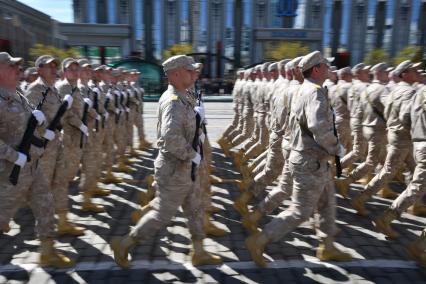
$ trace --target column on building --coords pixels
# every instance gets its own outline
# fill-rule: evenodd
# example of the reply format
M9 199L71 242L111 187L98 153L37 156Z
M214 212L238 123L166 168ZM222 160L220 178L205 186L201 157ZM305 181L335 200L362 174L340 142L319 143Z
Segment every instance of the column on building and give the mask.
M411 20L411 16L412 0L394 0L393 23L392 28L391 51L391 56L395 55L401 50L409 44L409 40Z
M226 5L225 0L207 0L208 6L207 42L207 52L212 53L220 53L215 57L209 56L209 59L207 61L210 66L207 67L213 77L223 77L223 72L224 66L223 62L220 58L224 51L225 26L226 16Z
M348 39L348 49L351 54L351 65L357 64L363 60L365 53L366 35L367 27L368 5L368 0L357 0L355 1L351 1L350 14L350 21Z
M267 28L268 26L269 12L269 8L270 2L261 0L259 1L252 1L252 41L253 43L251 53L251 63L259 62L263 60L263 53L264 43L255 40L255 34L257 28Z

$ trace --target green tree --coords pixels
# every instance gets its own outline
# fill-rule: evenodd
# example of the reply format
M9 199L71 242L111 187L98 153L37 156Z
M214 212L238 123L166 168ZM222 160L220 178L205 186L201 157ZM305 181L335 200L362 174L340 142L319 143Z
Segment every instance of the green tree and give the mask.
M192 45L188 44L176 44L169 47L169 48L163 51L163 58L164 60L175 55L192 53L193 49Z
M265 51L265 58L276 61L281 60L287 58L294 58L300 56L305 55L310 52L309 51L309 47L305 46L299 42L281 42L277 44L270 44L266 45Z
M31 48L29 52L31 57L34 61L29 61L30 65L34 65L34 62L37 58L38 57L42 55L50 55L54 57L60 61L68 57L72 57L76 58L80 56L78 51L74 48L64 49L57 48L53 46L46 45L40 44L36 44Z
M421 47L419 46L411 45L413 46L408 46L403 49L394 57L393 62L395 66L402 62L406 60L410 60L413 62L418 62L422 60Z
M366 54L366 55L363 61L365 64L369 65L373 65L383 62L391 63L391 59L389 55L384 49L380 48L376 48L371 50Z

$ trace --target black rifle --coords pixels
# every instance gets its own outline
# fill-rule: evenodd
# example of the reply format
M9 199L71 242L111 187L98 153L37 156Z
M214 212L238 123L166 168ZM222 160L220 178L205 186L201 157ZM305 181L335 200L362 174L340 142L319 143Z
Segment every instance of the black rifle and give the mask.
M115 120L116 124L118 124L120 115L119 106L118 96L114 91L115 105L116 110L115 115Z
M110 99L108 95L105 100L104 105L105 112L108 112L108 106L109 108ZM105 126L105 116L102 116L102 128L106 127Z
M84 107L82 119L82 123L87 126L87 121L89 108L89 104L85 102ZM82 132L81 131L80 142L80 149L83 148L84 136L86 135Z
M130 110L130 94L131 93L127 92L126 108L126 120L129 120L129 112L127 110L131 111Z
M201 122L201 118L199 114L197 112L196 115L196 128L194 138L192 144L193 149L198 153L198 148L200 148L200 153L202 159L203 157L203 153L202 148L199 142L199 131ZM191 169L191 177L192 181L195 181L196 177L196 173L197 165L196 163L192 162Z
M92 91L93 95L94 93L93 99L94 97L93 107L95 110L98 116L99 114L99 102L98 93ZM99 123L97 118L95 121L95 129L97 133L99 130Z
M129 118L129 114L126 110L126 105L124 101L124 97L123 92L120 97L120 103L121 107L125 110L126 116L126 120L130 119Z
M22 139L18 147L18 152L25 154L27 157L28 161L30 161L30 150L36 128L38 123L36 117L32 113L27 123L27 126ZM16 185L18 182L21 166L15 164L9 177L10 184ZM40 110L42 106L50 89L49 87L43 94L43 99L39 103L36 108L36 110Z
M340 158L338 155L335 155L336 174L336 177L340 178L342 174L342 170ZM333 116L333 129L334 135L336 136L338 143L338 145L340 148L339 141L337 130L335 123L335 116L334 111L332 108Z

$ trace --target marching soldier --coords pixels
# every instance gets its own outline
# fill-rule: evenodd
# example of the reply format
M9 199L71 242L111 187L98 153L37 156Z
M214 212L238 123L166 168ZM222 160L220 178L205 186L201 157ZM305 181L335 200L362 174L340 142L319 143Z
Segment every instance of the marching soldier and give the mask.
M60 268L66 268L75 265L72 260L54 249L54 201L42 168L38 162L43 150L43 145L33 146L33 135L41 140L44 131L37 126L44 124L46 119L44 115L39 109L35 110L25 97L16 90L19 79L19 66L23 59L11 57L7 52L1 52L0 57L0 109L1 113L0 124L0 164L2 169L0 173L0 183L1 187L0 194L0 231L6 232L10 230L9 221L15 214L24 200L28 200L36 221L36 232L40 240L40 257L39 262L41 266L52 266ZM13 182L11 177L15 167L19 170ZM40 102L37 106L38 109L44 102ZM23 141L27 138L31 141ZM28 144L29 148L23 145Z
M113 238L111 245L116 263L124 268L129 267L128 253L138 242L152 238L161 228L165 226L176 213L181 204L184 212L189 218L188 226L192 236L193 248L192 261L194 265L215 264L222 262L220 258L205 251L202 243L205 236L203 228L203 215L201 211L201 197L194 192L194 183L199 182L197 175L193 172L200 163L201 157L192 145L196 129L194 102L187 94L187 90L192 84L192 73L195 69L193 58L179 54L170 58L162 64L169 81L169 86L167 90L161 97L158 111L157 142L159 153L155 161L155 180L158 185L156 196L150 203L152 209L141 218L135 227L131 229L130 233L122 237Z
M268 243L279 240L309 218L316 209L321 216L318 232L321 238L320 246L317 251L317 257L322 260L331 260L344 261L352 259L350 255L339 250L332 244L337 230L335 223L335 200L334 191L329 189L332 185L331 173L328 163L330 157L339 154L342 148L333 132L333 118L326 90L321 87L328 75L329 66L328 60L323 57L320 52L316 51L305 56L298 65L302 70L305 80L299 91L299 97L292 113L295 117L291 126L292 130L291 151L289 159L291 172L293 180L293 188L292 203L288 209L281 213L272 221L266 225L263 231L249 237L246 241L246 245L253 259L258 266L264 267L266 263L262 255Z

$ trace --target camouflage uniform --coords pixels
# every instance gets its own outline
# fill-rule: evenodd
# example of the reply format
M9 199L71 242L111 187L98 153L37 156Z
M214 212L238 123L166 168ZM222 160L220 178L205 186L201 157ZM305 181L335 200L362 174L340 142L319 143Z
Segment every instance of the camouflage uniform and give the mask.
M120 97L118 92L110 85L105 83L106 82L101 82L99 86L102 91L106 94L105 99L105 105L104 103L105 110L108 114L108 119L106 120L105 127L104 149L105 155L104 160L105 166L107 170L111 170L112 168L115 155L114 146L114 139L116 130L119 126L119 112L120 114L119 103Z
M63 119L63 129L62 142L59 148L57 164L53 178L52 187L53 194L55 201L55 208L57 213L68 211L68 190L69 184L77 174L82 156L82 150L80 147L80 137L81 133L80 126L83 124L81 119L83 114L84 102L82 95L76 86L72 86L70 82L66 79L57 82L56 87L62 98L68 94L72 94L73 90L75 90L72 96L73 100L72 107L66 113Z
M225 130L222 135L225 139L232 141L233 136L231 138L230 135L233 131L237 129L240 118L242 114L242 107L241 109L242 101L241 103L242 95L241 97L242 91L242 86L244 81L242 79L238 78L235 82L232 94L233 98L233 109L234 115L231 123Z
M161 228L167 224L176 213L182 204L185 215L193 222L188 222L189 229L193 238L200 240L204 238L203 223L203 215L201 209L201 191L193 190L200 187L193 183L200 183L198 178L194 181L191 180L191 160L197 155L191 146L195 130L195 120L194 103L187 94L178 92L173 86L169 85L168 89L162 96L159 103L158 115L159 121L157 125L157 145L159 149L159 153L154 163L155 171L155 179L158 185L155 198L150 203L153 209L143 216L129 234L134 239L145 240L154 236Z
M344 146L347 151L352 150L352 143L351 130L349 120L350 120L350 116L347 103L348 101L348 91L352 84L343 80L339 80L336 87L331 94L329 91L330 96L331 104L335 112L335 122L338 135L340 143Z
M290 143L292 148L289 158L289 167L293 180L292 203L288 209L280 214L272 221L266 225L262 233L272 242L280 239L310 217L317 208L322 217L319 226L319 233L325 236L334 236L336 232L335 219L335 203L334 190L328 190L333 188L331 174L328 162L330 155L336 155L338 147L337 139L333 132L333 118L326 90L306 79L299 91L299 97L291 113L296 116L291 118L292 138Z
M24 200L28 201L36 220L36 231L41 241L54 237L54 210L52 193L49 190L49 186L39 163L39 158L43 152L43 148L31 147L30 152L31 159L21 168L18 183L14 187L9 180L9 176L12 171L14 164L18 159L18 152L15 150L21 142L24 133L33 108L25 97L17 93L8 91L4 89L0 89L0 109L1 113L0 126L0 182L1 186L0 195L0 229L7 228L10 220L15 214ZM41 137L37 129L34 135Z

